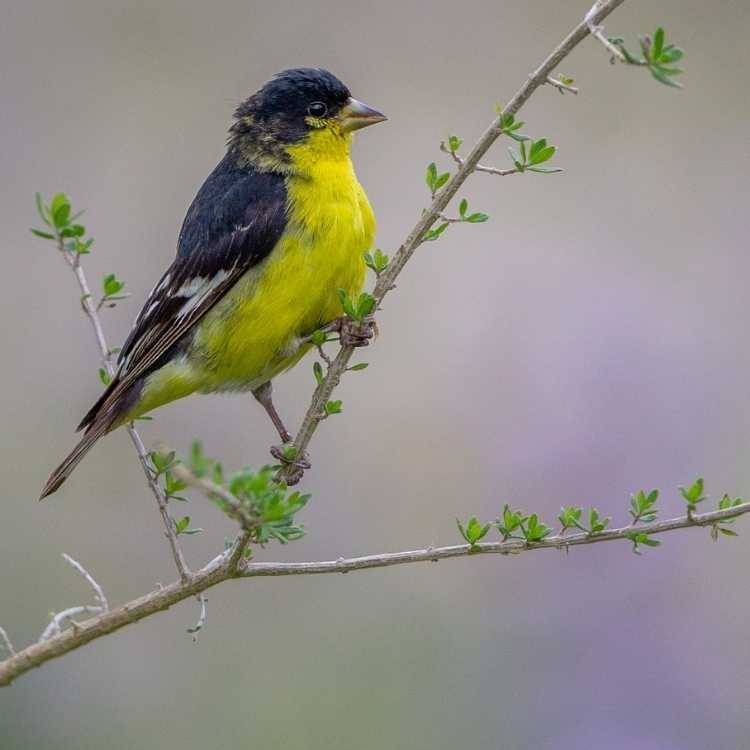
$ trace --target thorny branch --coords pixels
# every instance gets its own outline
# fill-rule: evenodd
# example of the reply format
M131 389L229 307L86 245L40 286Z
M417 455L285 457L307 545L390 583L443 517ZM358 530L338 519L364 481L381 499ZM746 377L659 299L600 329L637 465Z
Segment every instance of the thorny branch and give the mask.
M280 563L248 562L243 554L255 531L256 519L244 517L242 505L220 486L193 476L184 476L176 465L175 472L210 496L217 496L233 511L244 530L234 544L194 573L189 572L177 543L174 529L166 509L166 499L147 463L147 455L136 431L131 427L129 431L162 514L180 579L108 612L104 595L89 581L96 592L99 606L102 612L83 622L73 622L73 627L57 632L61 620L79 614L81 608L72 608L56 616L46 630L54 630L48 637L16 653L4 630L0 629L0 639L12 656L0 663L0 686L9 684L20 675L57 657L191 597L199 597L202 613L193 631L201 630L206 620L204 591L227 580L252 577L336 573L486 554L514 554L537 549L567 549L574 546L617 540L632 540L634 524L617 529L552 536L534 542L513 538L497 542L456 545L317 562ZM502 133L500 122L503 116L514 115L538 88L547 84L560 88L551 74L563 59L590 33L602 42L601 22L625 0L597 0L588 14L533 72L464 158L453 156L459 169L437 194L385 269L378 273L373 295L378 306L395 286L395 280L466 179L475 172L505 173L480 164L480 160ZM304 454L320 422L326 416L325 405L347 369L354 347L343 344L321 379L293 443L299 457ZM653 535L696 526L710 526L713 537L718 536L719 524L750 512L750 502L703 514L692 513L665 521L640 524L637 528L641 534ZM109 373L113 372L110 355L79 259L63 249L65 257L74 271L83 295L82 304L94 330L105 367ZM293 477L294 465L282 468L282 479Z

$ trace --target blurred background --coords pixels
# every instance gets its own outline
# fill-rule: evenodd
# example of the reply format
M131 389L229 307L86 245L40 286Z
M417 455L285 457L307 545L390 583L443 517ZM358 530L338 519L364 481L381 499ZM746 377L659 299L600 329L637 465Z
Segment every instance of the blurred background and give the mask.
M687 49L684 92L661 87L643 70L611 66L602 47L588 40L561 67L582 89L578 97L541 89L524 110L525 132L558 144L561 175L475 176L460 194L492 217L487 224L451 228L441 240L421 247L379 318L381 337L362 357L372 366L342 383L343 414L324 424L313 442L305 540L257 552L259 560L316 559L458 542L455 517L495 518L505 500L554 520L562 503L594 504L623 524L630 491L660 487L663 517L684 511L675 488L703 474L715 501L724 492L750 496L750 333L747 323L748 96L746 47L750 10L740 1L665 0L658 3L628 2L607 21L607 32L633 39L663 23L669 38ZM89 567L117 605L175 577L153 501L124 432L100 442L59 495L40 505L35 500L46 476L73 444L75 425L100 390L96 349L71 274L49 244L32 237L35 191L68 191L96 241L85 264L93 284L112 271L125 280L133 298L103 315L111 346L121 342L150 287L171 259L181 220L197 188L222 154L234 105L279 69L299 65L326 66L343 78L356 96L389 114L389 122L358 135L355 164L379 217L378 245L391 254L429 200L422 176L428 161L450 166L437 146L451 132L472 143L530 72L585 12L589 3L548 0L348 2L39 2L5 3L0 39L3 274L2 456L5 465L0 535L0 621L19 648L37 637L51 612L90 599L85 583L60 560L65 551ZM737 523L742 536L713 544L704 529L665 536L663 546L636 558L626 542L509 558L490 557L334 576L229 583L209 592L208 626L195 645L185 631L198 617L192 600L28 673L0 694L0 744L4 750L257 747L309 750L454 747L695 749L747 747L750 676L747 521ZM228 467L263 464L276 435L251 396L193 397L164 409L142 430L149 446L159 438L185 451L195 436ZM204 533L183 542L193 567L220 550L233 525L197 496L187 510ZM308 361L276 383L277 404L293 426L309 402L313 381ZM506 164L504 142L486 161Z

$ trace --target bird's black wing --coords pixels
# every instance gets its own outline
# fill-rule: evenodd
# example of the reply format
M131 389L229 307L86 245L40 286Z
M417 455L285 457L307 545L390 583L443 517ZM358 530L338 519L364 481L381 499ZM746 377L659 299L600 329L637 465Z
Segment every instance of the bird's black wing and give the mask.
M283 176L238 167L229 153L201 187L186 216L180 235L177 257L147 299L119 355L119 371L105 393L84 418L79 429L90 426L99 417L116 411L121 398L135 382L163 364L170 356L173 349L208 311L217 303L246 271L268 256L286 227L286 190Z

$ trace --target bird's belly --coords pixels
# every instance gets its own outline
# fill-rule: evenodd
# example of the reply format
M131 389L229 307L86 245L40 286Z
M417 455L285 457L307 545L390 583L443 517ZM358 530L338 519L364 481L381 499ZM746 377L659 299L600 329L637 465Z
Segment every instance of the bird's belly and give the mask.
M188 358L201 360L201 371L206 373L200 391L244 390L257 387L297 362L310 347L300 346L298 341L342 314L337 289L345 289L349 295L357 295L362 287L365 271L363 254L372 244L372 230L366 226L359 206L341 206L332 202L312 214L308 211L301 222L291 210L289 227L269 257L257 267L247 272L217 307L207 315L197 332Z

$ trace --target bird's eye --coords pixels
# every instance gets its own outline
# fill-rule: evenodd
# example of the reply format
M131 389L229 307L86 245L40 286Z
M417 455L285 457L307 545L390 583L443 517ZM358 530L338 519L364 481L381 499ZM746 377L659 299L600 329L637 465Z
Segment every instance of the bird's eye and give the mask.
M327 113L328 109L326 105L322 102L314 102L309 105L308 110L309 115L316 118L320 118L324 117Z

